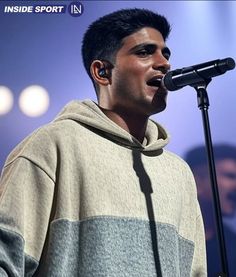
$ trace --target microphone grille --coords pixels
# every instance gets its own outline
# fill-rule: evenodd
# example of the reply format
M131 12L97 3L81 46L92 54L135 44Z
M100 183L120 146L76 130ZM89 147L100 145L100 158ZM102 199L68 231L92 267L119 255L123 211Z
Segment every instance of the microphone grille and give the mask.
M231 70L235 68L235 63L234 59L229 57L230 58L224 58L226 59L219 60L218 67L219 68L221 73L225 73L227 70Z

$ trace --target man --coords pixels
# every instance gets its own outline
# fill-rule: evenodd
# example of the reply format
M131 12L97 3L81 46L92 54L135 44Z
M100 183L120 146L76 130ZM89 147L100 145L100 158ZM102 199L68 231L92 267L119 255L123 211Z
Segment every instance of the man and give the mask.
M230 225L235 220L236 204L236 147L225 144L218 144L214 146L215 168L216 166L217 181L224 226L224 231L228 264L230 276L236 276L236 234ZM207 245L208 276L216 276L217 272L219 273L220 267L218 248L213 205L213 199L211 186L208 169L206 151L204 146L200 146L187 151L185 159L191 167L193 171L197 185L198 191L198 196L203 215L205 228L205 232Z
M96 276L167 276L206 276L204 235L201 215L193 176L187 164L177 156L163 149L168 142L167 132L148 117L165 109L167 92L160 84L160 80L170 67L168 60L171 52L164 43L170 31L170 25L164 17L147 10L137 9L127 9L118 11L100 18L89 27L83 39L82 53L85 67L94 84L98 99L98 104L88 100L82 102L76 101L69 103L56 119L27 138L11 153L5 165L1 183L0 221L1 235L0 276L80 276L85 277Z

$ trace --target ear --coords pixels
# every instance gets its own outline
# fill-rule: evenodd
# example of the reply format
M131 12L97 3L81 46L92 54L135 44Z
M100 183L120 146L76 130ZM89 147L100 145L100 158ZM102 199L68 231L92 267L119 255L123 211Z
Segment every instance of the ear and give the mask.
M91 75L96 83L100 85L106 86L110 84L110 71L102 61L98 60L94 60L91 65L90 67L90 71Z

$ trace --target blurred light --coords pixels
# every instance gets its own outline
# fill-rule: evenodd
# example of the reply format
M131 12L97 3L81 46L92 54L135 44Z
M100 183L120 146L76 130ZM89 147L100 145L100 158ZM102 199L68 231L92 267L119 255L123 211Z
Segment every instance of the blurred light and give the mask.
M37 85L33 85L28 87L27 87L22 91L20 96L19 99L19 106L22 112L28 116L33 117L35 117L40 116L46 112L49 106L49 97L48 92L42 87Z
M9 112L13 106L14 99L13 94L10 89L4 86L0 86L0 115L1 115L5 114Z

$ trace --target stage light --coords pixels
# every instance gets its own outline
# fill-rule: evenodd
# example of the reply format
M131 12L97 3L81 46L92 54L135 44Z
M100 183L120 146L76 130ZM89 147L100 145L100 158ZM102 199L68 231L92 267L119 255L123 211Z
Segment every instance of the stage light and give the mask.
M4 86L0 86L0 115L2 115L6 114L11 110L13 106L14 100L13 94L9 88Z
M19 99L19 106L22 112L28 116L31 117L35 117L43 115L47 110L49 106L50 99L48 93L46 89L38 85L31 85L33 86L26 87L21 93Z

